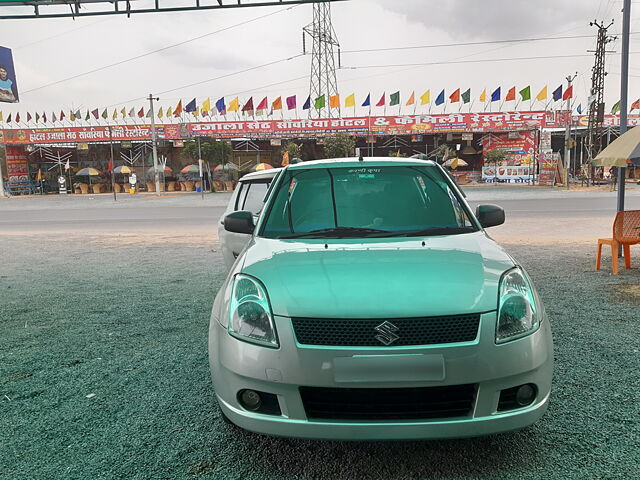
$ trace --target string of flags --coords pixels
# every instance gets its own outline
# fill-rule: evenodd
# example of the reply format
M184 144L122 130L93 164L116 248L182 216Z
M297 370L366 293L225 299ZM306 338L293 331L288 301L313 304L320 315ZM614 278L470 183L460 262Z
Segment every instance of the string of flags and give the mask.
M301 105L302 110L321 110L327 107L332 109L364 107L373 107L382 108L398 106L437 106L447 104L470 105L474 103L471 87L463 91L459 87L447 95L444 88L438 93L432 103L431 89L427 89L419 97L413 90L404 102L399 91L389 93L383 92L378 101L373 103L369 92L361 103L356 100L356 94L352 93L341 99L340 95L321 95L313 99L309 95ZM298 110L298 96L292 95L284 97L280 96L270 102L266 96L257 103L252 96L241 104L238 96L229 99L222 97L212 103L211 98L207 98L198 104L195 97L183 106L181 99L174 107L160 107L154 114L159 119L179 118L188 113L196 118L217 115L226 115L232 112L259 116L270 115L277 111ZM13 118L11 113L5 118L0 110L0 122L11 123L48 123L99 120L137 119L152 118L152 109L143 107L138 110L131 108L127 111L124 107L119 110L115 107L110 114L108 108L87 110L84 116L79 109L50 114L26 112L26 118L21 117L18 111ZM514 86L507 90L504 96L501 86L491 90L483 89L477 97L478 101L486 106L500 101L500 108L507 102L516 102L535 101L546 102L545 109L553 102L573 100L573 87L564 88L560 85L549 94L546 84L534 97L530 85L518 90ZM631 104L630 111L640 110L640 98ZM620 110L620 100L612 106L611 114L617 114ZM583 114L582 102L577 107L577 114ZM591 105L596 98L592 96L587 99L587 105Z

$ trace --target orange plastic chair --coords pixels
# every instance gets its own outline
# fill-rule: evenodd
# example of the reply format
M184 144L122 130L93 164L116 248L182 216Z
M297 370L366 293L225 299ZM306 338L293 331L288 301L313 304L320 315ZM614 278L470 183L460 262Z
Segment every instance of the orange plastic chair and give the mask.
M600 270L602 246L606 244L611 246L612 256L612 274L618 275L618 247L622 244L625 262L625 266L627 269L631 268L630 255L630 245L640 244L640 210L619 211L615 218L613 226L613 238L602 238L598 240L596 263L596 270Z

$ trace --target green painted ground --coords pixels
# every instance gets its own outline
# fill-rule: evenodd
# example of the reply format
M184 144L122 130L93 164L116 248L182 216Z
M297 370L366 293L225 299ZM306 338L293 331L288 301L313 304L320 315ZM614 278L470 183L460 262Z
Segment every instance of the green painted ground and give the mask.
M636 268L617 277L591 270L595 248L513 246L508 249L528 267L546 302L556 337L556 373L552 404L546 416L532 428L501 436L441 442L342 443L287 440L248 434L225 426L216 410L207 364L206 339L210 306L223 276L216 246L164 241L131 243L84 237L0 237L0 479L180 479L184 478L249 479L338 478L342 479L475 478L514 479L640 478L640 288L640 270Z

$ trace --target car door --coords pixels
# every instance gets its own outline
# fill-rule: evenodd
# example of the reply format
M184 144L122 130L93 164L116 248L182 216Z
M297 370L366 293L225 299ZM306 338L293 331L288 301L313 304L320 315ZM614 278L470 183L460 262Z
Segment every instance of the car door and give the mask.
M230 269L239 254L246 245L252 235L226 231L224 228L224 216L234 211L250 211L254 216L254 223L256 223L261 212L268 189L273 177L264 178L248 179L239 183L232 197L226 212L220 220L219 231L219 236L223 255L226 267Z

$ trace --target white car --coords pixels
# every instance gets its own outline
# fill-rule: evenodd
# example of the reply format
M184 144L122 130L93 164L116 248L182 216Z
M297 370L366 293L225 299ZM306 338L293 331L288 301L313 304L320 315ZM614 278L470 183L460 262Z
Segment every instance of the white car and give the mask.
M231 197L226 210L221 217L218 226L218 235L221 245L222 253L227 271L229 270L242 250L248 243L252 236L247 234L232 232L225 229L224 224L224 218L229 214L235 211L250 211L254 216L254 223L256 223L264 205L265 198L269 188L274 178L279 174L282 169L276 168L248 174L240 178L238 183Z
M280 171L245 176L222 223L227 231L221 239L233 265L214 302L209 329L209 360L216 397L225 418L244 429L273 435L322 439L405 439L463 437L497 433L529 426L542 416L549 402L553 364L553 348L550 324L541 300L525 270L484 232L486 228L504 223L504 211L496 205L479 205L474 214L458 187L437 163L414 159L352 158L309 162L288 166Z

